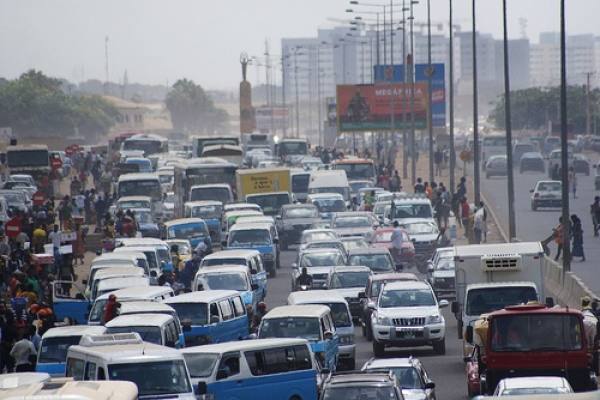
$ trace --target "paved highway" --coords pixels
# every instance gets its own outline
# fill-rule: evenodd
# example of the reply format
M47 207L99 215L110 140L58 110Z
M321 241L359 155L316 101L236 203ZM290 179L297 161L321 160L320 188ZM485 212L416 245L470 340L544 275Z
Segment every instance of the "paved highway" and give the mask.
M581 262L578 257L572 263L572 269L595 293L600 294L600 276L598 272L598 261L600 257L600 238L593 236L593 228L590 213L590 206L593 201L594 196L600 193L594 190L594 178L593 173L589 176L578 174L577 199L570 195L570 214L577 214L582 221L584 233L584 249L586 256L586 262ZM561 209L543 209L536 211L531 210L529 189L533 189L538 180L548 179L546 174L531 172L521 174L515 172L515 204L517 237L522 241L536 241L543 240L552 232L552 228L558 224L558 219L561 214ZM493 177L487 180L483 173L481 183L483 195L494 210L504 231L508 233L508 222L507 181L506 177ZM556 247L553 243L550 247L553 257L556 253ZM597 163L596 159L592 157L592 164Z
M437 356L430 347L397 349L386 351L386 357L407 357L411 355L420 359L436 384L437 398L441 400L466 399L466 383L462 358L462 351L457 336L456 320L448 308L444 310L444 316L446 320L446 356ZM276 278L268 279L268 291L266 302L269 309L277 306L286 304L287 298L290 292L291 278L291 265L296 255L296 250L281 252L281 267ZM355 336L357 344L357 369L360 369L365 361L373 356L372 345L362 335L361 330L358 326L355 330Z

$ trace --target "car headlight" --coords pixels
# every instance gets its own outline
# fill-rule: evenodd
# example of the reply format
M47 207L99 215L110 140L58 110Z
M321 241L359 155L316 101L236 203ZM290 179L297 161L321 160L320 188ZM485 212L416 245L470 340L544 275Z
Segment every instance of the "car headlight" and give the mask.
M383 316L378 315L376 319L378 325L390 326L391 325L391 321L389 317Z
M354 344L354 336L352 335L344 335L340 337L340 344L343 345L350 345Z
M443 320L442 319L441 315L437 314L439 315L433 315L428 317L427 323L430 324L435 324L442 323Z

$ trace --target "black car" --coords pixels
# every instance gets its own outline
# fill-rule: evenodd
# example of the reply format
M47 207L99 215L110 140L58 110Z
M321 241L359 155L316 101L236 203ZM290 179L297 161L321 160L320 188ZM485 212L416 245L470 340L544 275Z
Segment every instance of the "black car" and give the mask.
M572 159L572 164L575 173L579 173L584 174L587 176L591 175L590 174L590 164L587 158L582 154L575 154L573 160Z
M543 157L541 153L535 152L529 152L523 154L520 159L520 166L519 170L521 174L528 171L532 171L544 173L545 171L545 162Z
M313 224L320 221L320 216L317 207L311 204L291 204L287 205L283 205L279 214L276 219L276 223L279 237L279 244L283 250L287 250L289 245L299 243L303 231L311 228Z

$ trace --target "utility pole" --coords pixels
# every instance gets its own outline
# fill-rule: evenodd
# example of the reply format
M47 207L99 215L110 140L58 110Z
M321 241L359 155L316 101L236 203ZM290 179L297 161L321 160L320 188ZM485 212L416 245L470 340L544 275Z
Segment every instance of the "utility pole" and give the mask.
M428 69L427 73L428 79L428 109L427 116L429 143L429 179L430 185L434 180L434 159L433 132L432 109L432 99L433 95L432 80L433 73L431 47L431 9L430 0L427 0L427 30L428 34L427 38L428 46Z
M317 44L317 56L316 60L317 70L317 99L318 117L317 115L318 121L318 136L319 134L318 142L321 147L323 145L322 126L322 111L321 96L322 98L321 89L321 81L320 58L320 45L326 43L322 42L321 44Z
M560 104L561 126L561 167L562 189L562 226L563 231L561 236L563 239L563 273L567 272L571 270L571 252L569 239L570 225L570 215L568 175L568 137L567 114L567 87L566 52L566 37L565 14L565 0L560 0L560 53L561 75Z
M107 35L105 38L105 83L104 94L107 95L109 94L109 57L108 48L109 38Z
M449 0L449 20L450 24L449 37L449 112L449 125L450 155L449 166L450 172L449 183L451 196L454 197L455 185L455 171L456 159L454 139L454 61L453 22L453 0Z
M514 206L514 176L512 144L512 131L511 114L510 91L509 51L508 42L507 19L507 0L503 0L503 27L504 67L505 101L505 116L506 138L507 163L508 205L509 239L512 242L516 237L516 220Z
M282 72L282 105L285 110L286 108L286 95L285 91L286 89L286 85L285 66L286 60L289 54L283 54L281 58ZM283 124L283 136L286 137L287 131L287 125L285 121Z
M395 145L395 98L396 94L393 89L394 73L394 62L393 39L394 30L393 25L393 0L390 0L390 18L389 16L390 24L390 64L392 69L392 73L390 79L390 86L392 86L391 97L390 99L391 103L390 111L391 117L391 125L390 130L392 143ZM395 165L395 160L389 159L389 164ZM391 156L393 152L388 151L388 154Z
M474 199L476 204L479 204L481 199L480 194L480 150L478 124L478 95L477 62L476 15L476 0L472 0L472 54L473 76L473 133L474 143L473 148L474 154L473 158L474 162Z
M587 72L586 75L586 93L585 91L586 99L586 135L591 135L592 131L591 126L591 76L595 74L595 72Z
M296 46L294 53L294 69L295 85L295 89L296 123L296 137L299 138L300 136L300 130L299 107L299 103L298 80L298 72L297 61L298 51L297 53L298 48Z
M416 148L415 125L415 117L414 113L415 105L415 93L414 70L414 34L413 36L414 25L413 0L410 0L410 53L408 58L407 56L407 64L410 88L410 113L411 127L410 131L411 159L411 181L413 188L416 182Z
M403 152L403 160L402 169L403 179L408 179L408 148L406 114L406 90L404 85L403 89L402 104L402 130ZM405 0L402 1L402 19L403 23L402 34L402 46L403 80L403 84L406 85L407 81L406 77L408 68L407 69L406 46L406 13Z

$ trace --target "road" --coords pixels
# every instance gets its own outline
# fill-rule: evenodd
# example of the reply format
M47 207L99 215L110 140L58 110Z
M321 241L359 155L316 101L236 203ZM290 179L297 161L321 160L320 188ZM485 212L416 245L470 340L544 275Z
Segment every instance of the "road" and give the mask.
M583 280L593 292L600 294L600 276L598 272L597 260L600 259L600 238L593 236L593 228L590 213L590 207L594 197L600 193L594 190L594 178L593 173L589 176L578 174L577 196L575 200L570 194L570 214L577 214L582 221L584 233L584 249L586 256L586 261L582 262L577 259L572 262L572 271ZM546 174L531 172L520 174L515 170L515 205L517 238L522 241L538 241L548 237L552 230L558 223L558 219L561 214L561 209L543 209L536 211L531 211L530 200L530 191L535 185L538 180L548 179ZM508 233L508 224L507 179L503 177L493 177L488 179L482 174L481 184L483 195L495 212L504 231ZM553 244L549 246L554 256L557 247ZM592 164L597 163L592 158Z
M437 356L430 347L398 349L386 352L386 357L407 357L411 355L419 358L436 384L437 399L443 400L466 399L466 381L464 373L464 365L462 359L462 351L456 333L456 321L449 309L445 309L443 314L446 320L446 356ZM296 256L296 250L281 252L281 267L276 277L268 280L268 292L266 300L269 310L277 306L286 304L287 298L290 292L291 280L291 265ZM357 345L357 358L356 366L359 370L363 363L373 356L372 345L362 335L361 329L357 327L354 331Z

